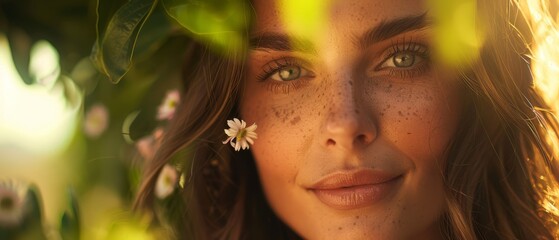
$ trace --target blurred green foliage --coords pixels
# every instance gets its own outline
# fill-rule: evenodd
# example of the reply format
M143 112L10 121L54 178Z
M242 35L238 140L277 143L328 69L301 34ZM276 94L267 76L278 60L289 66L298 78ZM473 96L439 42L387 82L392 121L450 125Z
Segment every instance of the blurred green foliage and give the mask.
M154 0L57 0L53 1L35 0L0 0L0 34L7 36L14 64L22 80L28 85L42 85L30 70L31 49L38 41L48 41L59 54L60 75L54 84L63 88L69 104L77 105L85 114L93 105L102 105L106 107L109 116L107 129L97 137L89 137L82 131L78 131L67 153L60 153L76 177L69 185L76 191L70 192L66 211L60 214L60 223L42 223L43 226L56 226L61 239L77 239L92 231L84 228L83 221L90 223L93 211L103 211L102 206L93 206L90 199L116 197L111 206L120 206L122 212L129 210L137 187L144 159L138 153L134 141L150 135L156 127L163 127L167 122L156 119L157 108L168 90L179 88L181 79L181 64L184 50L190 40L185 31L166 13L161 2ZM108 234L125 231L109 224ZM133 121L123 126L125 121L132 114L137 114ZM108 191L98 189L107 189L111 196L95 196ZM17 234L11 230L0 234ZM36 197L39 190L30 190ZM44 220L44 216L38 215L35 219ZM30 234L38 231L19 231ZM78 121L86 121L83 116ZM39 206L37 214L42 212ZM0 235L0 239L4 239L5 235Z

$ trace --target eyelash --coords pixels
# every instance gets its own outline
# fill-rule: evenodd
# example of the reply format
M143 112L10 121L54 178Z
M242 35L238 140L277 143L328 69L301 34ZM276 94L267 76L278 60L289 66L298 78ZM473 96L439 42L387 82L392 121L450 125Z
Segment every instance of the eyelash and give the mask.
M420 66L414 66L407 68L390 67L388 71L388 75L395 77L404 78L413 78L425 73L430 69L430 52L428 47L422 44L406 40L403 40L402 43L395 42L385 55L381 63L374 68L374 71L379 71L383 70L382 65L389 61L398 54L404 53L408 53L418 57L422 58L422 62L418 63Z

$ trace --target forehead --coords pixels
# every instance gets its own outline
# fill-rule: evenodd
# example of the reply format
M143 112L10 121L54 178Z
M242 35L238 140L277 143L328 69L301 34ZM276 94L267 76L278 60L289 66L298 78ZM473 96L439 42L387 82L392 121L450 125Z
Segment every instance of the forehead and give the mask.
M373 27L380 22L403 17L419 15L429 11L425 0L319 0L304 0L307 1L315 1L324 4L322 9L304 8L313 4L301 4L302 9L284 8L286 2L304 2L300 0L253 0L252 3L256 13L256 20L253 30L253 34L263 32L286 32L285 21L285 16L289 15L288 11L296 11L302 15L307 15L298 17L301 19L307 17L311 18L318 15L324 17L319 21L326 21L322 26L327 28L357 33L363 28ZM325 11L321 14L312 11ZM290 8L298 4L289 4Z

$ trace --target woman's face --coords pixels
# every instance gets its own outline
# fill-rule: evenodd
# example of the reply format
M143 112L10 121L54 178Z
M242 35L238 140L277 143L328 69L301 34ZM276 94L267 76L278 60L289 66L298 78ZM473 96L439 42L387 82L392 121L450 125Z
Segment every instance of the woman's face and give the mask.
M283 11L278 5L279 1L255 0L253 4L257 15L256 23L251 34L251 48L248 61L249 70L240 110L242 117L248 124L257 123L258 138L251 148L267 200L276 214L302 237L310 239L436 239L439 234L438 223L445 206L441 168L444 152L457 126L459 107L456 77L438 67L431 57L431 39L432 28L424 1L410 0L356 0L352 1L332 0L322 22L325 28L313 37L293 34L282 20Z

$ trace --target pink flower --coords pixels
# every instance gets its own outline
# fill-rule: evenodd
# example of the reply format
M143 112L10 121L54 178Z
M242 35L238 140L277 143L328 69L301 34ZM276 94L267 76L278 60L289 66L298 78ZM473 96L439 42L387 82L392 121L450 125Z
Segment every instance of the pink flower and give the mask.
M24 215L28 212L27 205L27 188L21 183L8 180L9 181L0 181L0 226L7 227L11 227L18 226L22 222Z
M171 120L174 116L176 108L180 101L180 94L178 90L173 90L168 92L167 92L166 96L164 100L158 109L157 119L160 120Z
M160 199L164 199L166 198L173 193L177 184L178 180L178 173L176 169L167 163L162 169L160 173L159 174L155 187L155 193L156 197Z
M157 128L153 133L153 134L146 136L142 138L136 142L136 146L140 154L144 159L149 160L153 159L154 156L161 143L163 133L163 129L159 128Z
M91 138L96 138L100 136L107 128L109 123L109 114L105 106L100 104L94 104L89 110L86 114L85 117L84 127L84 131L87 136Z

